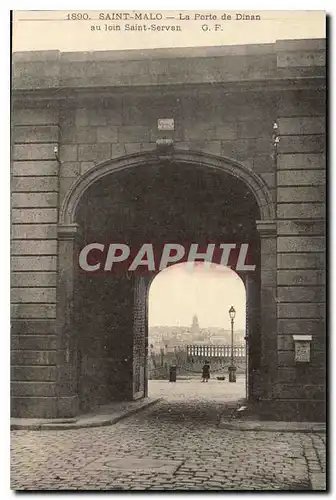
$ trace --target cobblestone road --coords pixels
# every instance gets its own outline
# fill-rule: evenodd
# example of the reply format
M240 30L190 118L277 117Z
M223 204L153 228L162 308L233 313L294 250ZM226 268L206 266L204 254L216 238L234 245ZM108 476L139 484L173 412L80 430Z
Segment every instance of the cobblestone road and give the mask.
M150 396L162 395L165 399L161 402L112 426L86 429L43 431L12 431L11 483L12 489L41 490L113 490L294 490L311 489L310 477L325 470L325 435L290 433L235 431L216 428L219 416L226 409L224 400L229 401L243 395L243 383L230 384L213 380L204 385L197 381L180 381L174 385L164 382L151 382Z

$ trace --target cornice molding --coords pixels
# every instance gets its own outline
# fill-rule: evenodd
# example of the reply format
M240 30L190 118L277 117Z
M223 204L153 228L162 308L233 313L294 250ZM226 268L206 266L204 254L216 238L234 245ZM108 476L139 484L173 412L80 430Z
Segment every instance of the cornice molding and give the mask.
M125 96L138 96L155 95L162 96L163 91L165 96L178 94L183 95L189 95L193 90L197 90L198 95L208 95L216 92L219 94L232 94L244 92L274 92L290 90L324 90L326 87L326 81L325 77L317 76L312 77L274 78L262 80L249 80L230 82L210 82L188 83L178 84L174 83L158 85L125 86L66 88L32 89L12 89L12 103L16 105L24 105L29 101L46 101L58 103L63 101L69 103L69 100L90 100L119 98L121 93Z

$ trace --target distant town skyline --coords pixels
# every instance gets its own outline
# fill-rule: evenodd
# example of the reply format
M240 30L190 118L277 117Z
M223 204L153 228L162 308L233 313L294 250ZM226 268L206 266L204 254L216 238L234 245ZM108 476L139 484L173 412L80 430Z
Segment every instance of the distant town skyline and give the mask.
M179 264L170 267L160 272L151 285L149 293L149 327L156 326L191 327L193 316L197 315L200 328L214 327L230 329L229 309L233 305L236 310L235 328L244 330L246 317L246 296L244 284L238 275L228 267L213 264L209 265L200 263L191 267L186 264Z
M148 340L151 350L158 351L164 348L168 349L186 346L191 344L206 345L228 345L231 341L231 328L227 329L216 327L208 327L202 328L190 326L153 326L149 327ZM234 344L244 344L245 333L245 329L234 328Z
M149 329L157 329L161 328L166 329L164 328L185 329L189 329L191 328L191 324L187 325L177 325L165 324L161 324L159 325L151 325L150 324ZM204 327L200 327L200 331L208 329L211 329L215 331L217 330L226 331L230 331L230 327L229 326L225 327L221 326L206 326ZM245 327L241 328L242 329L237 328L237 330L245 330Z

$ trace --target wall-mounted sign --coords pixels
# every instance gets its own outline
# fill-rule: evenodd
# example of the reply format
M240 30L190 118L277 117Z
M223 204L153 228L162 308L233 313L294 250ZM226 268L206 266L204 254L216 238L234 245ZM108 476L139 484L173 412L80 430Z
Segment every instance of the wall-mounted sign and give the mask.
M162 119L158 119L158 130L165 131L170 130L174 130L174 119L172 118L164 118L166 119L160 118Z
M293 337L295 345L295 361L298 362L310 362L310 351L312 336L310 335L293 335Z

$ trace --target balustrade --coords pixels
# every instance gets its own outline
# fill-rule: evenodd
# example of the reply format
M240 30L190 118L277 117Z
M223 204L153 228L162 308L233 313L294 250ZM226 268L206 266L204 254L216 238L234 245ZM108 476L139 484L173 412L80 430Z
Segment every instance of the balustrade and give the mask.
M192 357L213 358L211 357L227 358L231 357L231 345L187 345L187 355ZM233 358L244 358L246 354L245 351L245 346L237 345L233 345Z

